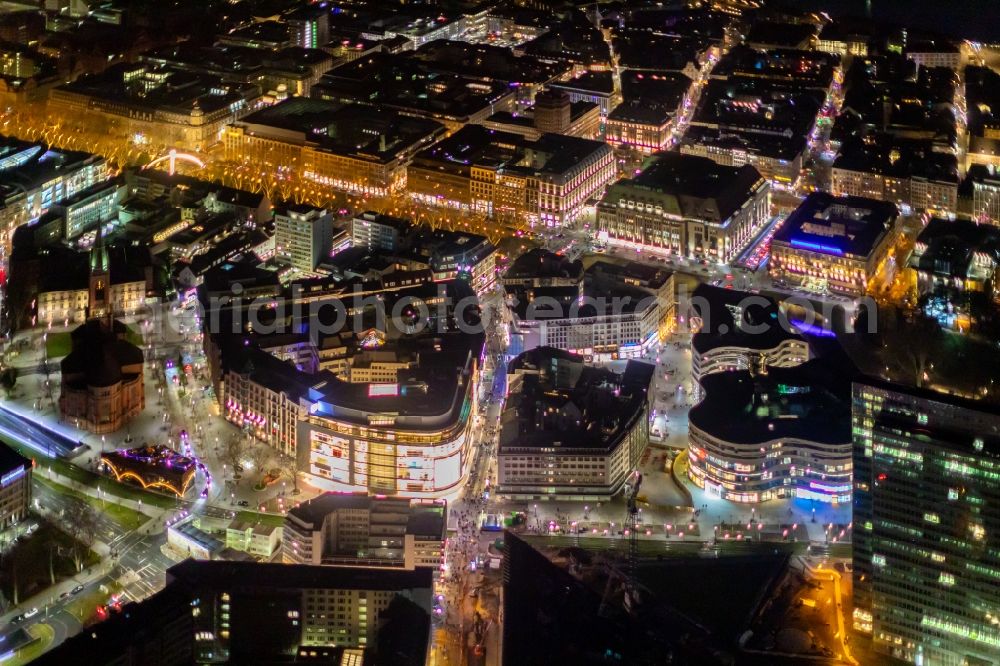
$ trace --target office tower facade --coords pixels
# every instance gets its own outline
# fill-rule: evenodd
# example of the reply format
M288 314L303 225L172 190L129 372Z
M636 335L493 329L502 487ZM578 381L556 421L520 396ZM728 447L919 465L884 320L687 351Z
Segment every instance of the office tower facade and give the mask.
M879 652L916 664L952 666L967 664L978 666L1000 663L1000 409L985 404L911 387L874 382L853 385L854 495L854 628L872 634L873 646Z
M312 272L323 256L330 251L333 227L333 216L328 212L308 206L292 205L285 210L275 214L275 234L277 253L287 258L293 267L304 272Z

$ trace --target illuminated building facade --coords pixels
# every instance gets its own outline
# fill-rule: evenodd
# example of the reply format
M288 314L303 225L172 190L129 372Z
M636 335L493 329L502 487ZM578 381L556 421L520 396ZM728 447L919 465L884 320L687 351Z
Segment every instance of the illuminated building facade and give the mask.
M27 518L31 499L31 480L33 468L33 462L19 454L4 443L0 441L0 530L5 529Z
M521 354L509 364L507 402L501 417L501 432L498 450L498 494L515 499L534 499L607 500L617 493L636 466L648 442L649 428L649 390L655 369L652 365L630 360L622 373L586 366L584 357L549 347L541 347Z
M410 500L360 494L327 493L290 509L283 524L282 561L286 563L343 566L402 568L411 570L417 567L439 568L443 562L447 510L444 500Z
M973 198L972 217L976 220L988 222L995 225L1000 225L1000 173L995 167L980 165L971 165L968 171L968 176L972 180Z
M356 216L351 223L351 242L354 247L362 247L405 262L413 269L419 270L425 267L431 271L434 280L449 280L458 278L469 282L478 295L495 286L497 277L496 262L496 247L484 236L469 233L427 229L415 226L405 220L367 210Z
M296 455L299 470L309 475L311 483L326 490L364 491L413 497L435 497L450 491L464 481L470 460L472 414L476 413L478 372L483 352L483 333L457 331L454 318L461 304L463 317L479 317L473 290L464 279L436 282L425 280L359 292L324 286L324 280L304 281L305 289L290 292L302 308L302 328L309 319L310 308L328 308L335 301L343 304L346 324L362 326L374 300L385 306L385 322L374 316L373 328L348 330L304 342L315 349L307 355L298 350L288 356L291 342L269 341L267 336L225 334L205 335L206 356L225 417L245 431L287 455ZM426 305L429 322L407 323L416 302ZM310 361L297 367L284 359L306 358Z
M702 284L692 293L691 304L694 311L691 315L692 337L692 378L699 383L703 377L719 372L748 371L754 374L763 374L768 367L785 368L797 366L809 360L812 355L807 340L798 334L774 301L759 295Z
M755 503L786 497L796 497L825 502L850 502L852 465L850 424L849 381L833 378L834 371L818 359L792 368L766 368L766 375L745 371L714 373L699 379L705 396L691 411L689 417L689 479L712 495L729 501Z
M293 204L275 212L274 219L276 251L277 256L286 258L294 268L307 273L312 272L321 259L330 253L333 231L333 215L327 211L307 206Z
M259 663L293 655L327 654L322 647L361 648L365 651L380 643L380 630L392 627L396 636L405 631L428 633L433 602L432 572L428 570L375 570L351 568L188 560L167 570L167 586L184 589L198 613L191 612L196 661L246 663ZM408 664L425 660L429 641L425 637L417 654L403 652L400 658ZM348 649L343 664L361 663L361 651ZM394 615L402 603L406 615Z
M139 484L143 488L160 492L171 493L179 497L184 496L195 477L196 471L196 461L192 458L178 454L171 449L161 445L149 446L112 451L101 455L101 461L114 476L116 480L123 482L127 481Z
M598 238L619 245L692 257L703 257L726 263L749 243L770 218L770 187L757 170L749 166L736 168L721 166L708 159L666 152L634 178L621 180L610 187L598 205L597 216Z
M897 208L891 203L858 197L837 197L825 192L814 192L782 223L772 239L769 271L773 279L817 289L859 295L866 293L873 281L883 270L896 236Z
M544 134L535 142L516 134L489 130L481 125L469 125L416 156L408 169L408 191L420 202L475 212L496 218L521 219L548 226L568 225L579 216L587 200L601 195L606 185L614 179L616 169L612 149L604 142L553 134Z
M854 384L853 397L854 465L854 627L872 636L875 651L915 664L995 664L1000 650L1000 594L1000 414L994 406L927 390L875 381Z
M428 145L444 131L444 126L434 121L406 116L394 110L358 105L343 106L337 103L314 99L295 97L255 113L224 129L225 156L228 161L291 171L316 184L344 191L387 197L401 191L407 186L407 165L414 154Z
M866 197L908 206L920 210L936 211L943 214L954 213L958 205L958 179L955 175L927 176L873 166L858 165L846 159L838 158L832 170L831 191L837 196L847 196ZM954 156L928 157L928 159L949 160L954 162Z
M115 432L143 410L145 405L143 376L144 362L142 349L125 340L127 329L120 321L91 319L72 332L72 350L61 362L61 389L59 399L60 419L90 432L99 434Z
M676 109L666 109L653 105L627 102L618 106L608 115L606 123L606 141L613 146L623 148L631 148L646 153L656 152L666 147L671 137Z
M87 189L107 180L109 173L108 164L103 158L87 153L50 149L42 143L31 143L9 138L0 137L0 239L8 243L13 229L22 224L37 220L54 205Z
M41 272L36 299L36 322L40 325L67 323L83 323L88 317L119 316L132 316L145 308L151 291L152 273L147 274L146 267L132 262L130 248L117 247L111 252L103 245L103 237L99 237L91 251L88 265L76 265L80 256L67 256L63 254L39 255L41 263L51 259L62 260L66 264Z
M510 353L518 353L538 347L550 347L582 355L589 360L606 360L638 357L646 350L669 336L675 328L675 282L673 274L661 268L639 265L619 267L603 261L595 264L585 275L577 262L571 262L545 251L536 250L520 257L511 267L504 279L506 299L510 318Z
M49 97L48 109L51 114L58 117L64 128L79 128L85 132L105 134L127 142L158 144L190 151L200 151L219 140L225 127L250 112L262 94L258 85L227 83L217 77L148 64L122 64L110 67L101 74L86 76L52 90Z
M299 460L316 486L339 490L365 490L378 494L391 494L409 497L431 497L450 491L463 482L470 459L472 415L475 411L478 358L469 351L463 365L435 370L424 367L398 371L396 383L351 383L335 380L324 382L310 389L301 402L307 414L299 424Z

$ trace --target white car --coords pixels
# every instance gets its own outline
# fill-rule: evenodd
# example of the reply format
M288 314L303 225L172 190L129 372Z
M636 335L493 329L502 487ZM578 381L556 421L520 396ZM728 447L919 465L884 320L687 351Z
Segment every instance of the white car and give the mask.
M29 619L33 617L39 613L39 610L36 606L27 611L23 614L24 619Z

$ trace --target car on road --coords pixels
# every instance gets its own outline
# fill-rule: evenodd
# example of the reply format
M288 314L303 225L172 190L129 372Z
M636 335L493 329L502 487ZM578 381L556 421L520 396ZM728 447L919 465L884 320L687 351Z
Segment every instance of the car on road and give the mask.
M36 606L27 611L23 615L23 619L29 619L35 616L39 613L39 610Z
M245 507L249 506L249 502L246 500L239 500L237 503L238 506Z
M81 584L74 587L71 592L72 595L76 595L83 591L85 587Z

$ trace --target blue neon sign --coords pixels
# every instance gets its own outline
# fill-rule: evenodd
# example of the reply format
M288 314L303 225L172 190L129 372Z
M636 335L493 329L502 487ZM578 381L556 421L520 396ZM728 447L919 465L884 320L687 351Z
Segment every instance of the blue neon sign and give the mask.
M844 254L843 250L835 246L825 244L806 241L795 239L791 239L790 244L794 247L814 251L827 254L834 254L840 256Z

